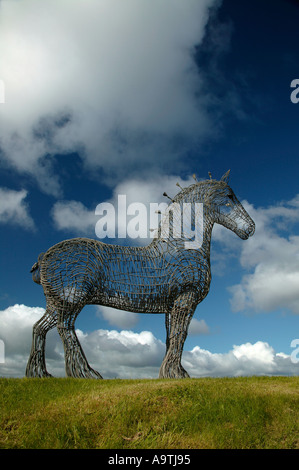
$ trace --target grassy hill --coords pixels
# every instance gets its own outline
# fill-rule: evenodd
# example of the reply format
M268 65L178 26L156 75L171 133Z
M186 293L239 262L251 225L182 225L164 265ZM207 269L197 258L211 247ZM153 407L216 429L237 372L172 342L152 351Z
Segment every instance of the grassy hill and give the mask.
M156 449L241 448L299 448L299 377L252 377L248 378L220 378L169 380L118 380L50 379L0 379L0 448L59 448Z

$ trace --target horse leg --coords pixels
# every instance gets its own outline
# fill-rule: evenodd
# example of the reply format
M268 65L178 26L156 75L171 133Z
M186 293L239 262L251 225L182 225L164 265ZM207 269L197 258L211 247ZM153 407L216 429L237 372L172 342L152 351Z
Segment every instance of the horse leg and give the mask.
M170 313L166 313L165 315L165 319L166 337L166 354L168 350L169 349L170 331L170 327L171 315Z
M57 326L59 334L64 346L66 375L70 377L79 378L89 378L102 379L102 376L96 371L90 367L75 331L75 321L82 308L65 316L63 311L61 312Z
M195 295L192 291L187 293L182 294L174 303L169 319L168 314L166 314L166 329L167 333L166 342L166 353L160 368L159 378L180 378L189 377L189 375L181 365L181 358L185 340L187 336L188 328L196 306L195 299Z
M31 352L28 361L25 373L26 377L51 377L51 375L47 372L45 360L45 350L46 336L47 332L55 326L57 322L57 315L54 308L48 304L46 308L46 311L39 321L36 322L33 327L32 342Z

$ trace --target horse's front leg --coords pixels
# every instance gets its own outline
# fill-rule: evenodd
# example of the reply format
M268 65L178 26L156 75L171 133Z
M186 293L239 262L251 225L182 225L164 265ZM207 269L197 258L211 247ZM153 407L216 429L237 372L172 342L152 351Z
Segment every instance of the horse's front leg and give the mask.
M188 292L180 295L176 300L169 316L166 313L166 329L167 333L166 344L166 353L160 368L159 378L182 378L189 377L189 375L181 364L181 359L185 340L187 336L188 328L196 307L195 296L194 292Z
M31 352L28 361L26 369L26 377L51 377L51 375L47 372L45 360L45 349L46 335L49 330L56 326L57 320L57 315L54 307L52 307L47 303L46 311L42 318L34 324L33 328Z

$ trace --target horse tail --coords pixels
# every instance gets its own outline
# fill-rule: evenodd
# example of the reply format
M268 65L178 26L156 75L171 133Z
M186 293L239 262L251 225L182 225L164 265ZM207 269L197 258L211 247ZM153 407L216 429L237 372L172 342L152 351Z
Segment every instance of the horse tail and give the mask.
M33 265L30 271L32 274L32 278L35 283L40 284L41 284L40 273L40 268L41 262L43 258L45 253L41 253L38 257L38 261Z

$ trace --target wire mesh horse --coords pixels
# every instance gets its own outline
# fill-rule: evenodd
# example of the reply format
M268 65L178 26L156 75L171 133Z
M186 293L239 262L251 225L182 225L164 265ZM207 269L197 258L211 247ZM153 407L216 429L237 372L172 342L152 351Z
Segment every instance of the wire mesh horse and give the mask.
M211 278L210 263L210 246L213 224L218 223L233 231L242 239L246 239L255 232L255 224L236 197L228 183L229 171L218 181L212 179L196 182L178 193L168 206L168 215L162 218L156 234L150 244L144 247L134 247L113 245L86 238L76 238L60 242L41 255L32 268L33 280L43 286L47 304L45 314L33 327L32 347L26 370L26 377L43 377L50 376L46 369L45 356L45 341L47 332L56 326L64 346L66 374L71 377L102 378L98 372L91 368L86 358L75 331L75 321L84 306L90 304L103 305L138 313L165 313L166 337L166 353L159 372L159 378L181 378L189 376L181 364L181 357L190 322L197 306L208 295ZM195 248L190 243L190 238L195 232L177 235L176 231L182 222L176 222L177 215L186 208L192 208L189 212L189 218L196 221L195 202L201 209L201 240Z

